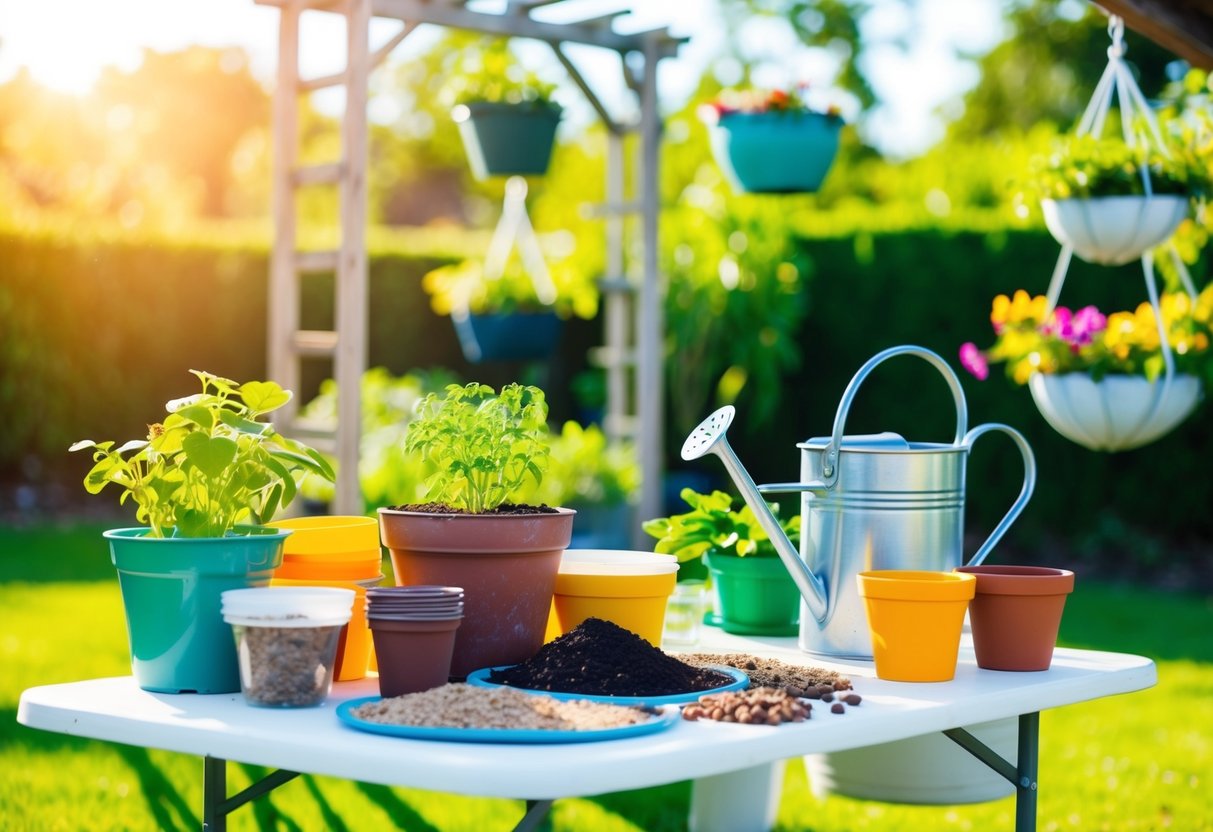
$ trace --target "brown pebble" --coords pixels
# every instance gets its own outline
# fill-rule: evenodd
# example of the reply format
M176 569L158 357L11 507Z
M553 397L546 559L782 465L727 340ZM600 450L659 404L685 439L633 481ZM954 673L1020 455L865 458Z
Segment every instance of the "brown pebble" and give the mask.
M822 701L827 702L833 702L835 698L834 693L826 693L820 697Z
M841 714L845 713L845 709L844 705L840 702L835 702L831 707L831 713L837 714Z
M842 698L842 701L849 705L858 706L862 700L861 696L857 694L851 693Z

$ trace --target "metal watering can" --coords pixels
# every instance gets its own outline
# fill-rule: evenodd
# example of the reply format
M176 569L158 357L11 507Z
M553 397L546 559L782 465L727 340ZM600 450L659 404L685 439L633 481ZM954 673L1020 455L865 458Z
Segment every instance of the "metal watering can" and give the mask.
M849 382L838 407L831 436L811 439L797 445L801 450L801 482L756 486L724 437L735 413L731 405L717 410L690 433L680 454L688 462L711 452L718 455L772 543L803 597L799 644L807 652L835 658L871 660L871 639L855 577L861 571L885 569L948 571L962 565L965 464L974 441L994 430L1009 435L1023 455L1024 481L1016 501L970 560L971 566L981 563L1025 507L1035 487L1036 465L1030 446L1018 430L993 422L967 430L967 408L961 385L950 366L934 352L913 345L887 349L867 361ZM922 358L941 372L951 391L957 411L957 428L952 444L909 442L896 433L844 436L846 418L859 387L877 365L902 354ZM801 552L795 551L761 494L801 492Z

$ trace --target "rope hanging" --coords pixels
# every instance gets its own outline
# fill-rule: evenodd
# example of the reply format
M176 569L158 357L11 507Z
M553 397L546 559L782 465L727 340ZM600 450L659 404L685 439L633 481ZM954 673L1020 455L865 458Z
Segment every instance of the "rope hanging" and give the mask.
M1102 135L1114 98L1119 106L1122 137L1128 148L1156 149L1165 159L1170 156L1157 121L1125 61L1124 24L1119 16L1111 16L1108 29L1112 42L1107 51L1109 61L1076 130L1077 137ZM1139 446L1160 437L1155 421L1167 418L1168 398L1175 394L1176 378L1174 359L1161 311L1152 249L1147 246L1140 256L1147 293L1158 331L1165 370L1161 387L1155 386L1152 404L1129 430L1125 431L1115 443L1084 435L1076 435L1073 425L1064 434L1083 445L1098 450L1120 450ZM1063 244L1048 287L1046 320L1055 310L1075 249L1073 243ZM1197 295L1188 270L1173 243L1167 242L1167 249L1185 290L1195 305ZM1144 157L1140 170L1146 205L1154 198L1148 163ZM1039 407L1042 384L1033 384L1031 388Z

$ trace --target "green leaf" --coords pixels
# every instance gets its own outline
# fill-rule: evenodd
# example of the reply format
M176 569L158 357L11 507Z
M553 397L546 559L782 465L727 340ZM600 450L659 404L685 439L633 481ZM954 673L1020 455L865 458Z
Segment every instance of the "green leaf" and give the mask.
M274 410L288 403L292 396L291 392L284 389L276 383L271 381L250 381L240 386L239 393L246 406L255 414L263 414Z
M258 436L265 434L272 427L269 423L254 421L227 409L222 409L219 414L220 421L224 424L241 433Z
M193 404L180 408L175 411L175 415L196 424L209 433L214 427L214 415L209 407L199 404Z
M182 443L187 459L209 478L219 479L236 457L238 447L235 441L226 437L210 437L202 433L196 432L186 436Z

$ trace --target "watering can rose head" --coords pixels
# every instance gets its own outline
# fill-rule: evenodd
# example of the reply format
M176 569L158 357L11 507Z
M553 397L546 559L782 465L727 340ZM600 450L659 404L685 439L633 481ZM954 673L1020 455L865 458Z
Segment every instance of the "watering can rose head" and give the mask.
M423 456L435 469L426 482L428 498L466 514L491 512L513 498L528 481L540 484L548 465L550 452L547 421L548 409L543 391L536 387L509 383L499 393L489 386L473 382L463 386L451 383L442 394L430 393L418 403L416 416L405 437L405 451Z
M297 491L296 478L310 472L332 482L335 473L323 456L313 449L278 434L270 423L258 419L288 403L292 394L273 382L252 381L242 384L202 371L190 370L202 383L202 392L167 403L164 421L149 426L148 439L128 441L115 449L114 442L79 441L71 446L70 451L91 450L95 464L83 480L87 491L96 494L111 483L123 490L119 502L135 501L138 521L148 524L151 537L223 537L241 523L268 524L278 509L291 503Z
M1108 374L1143 375L1153 381L1165 371L1158 322L1149 303L1143 303L1133 311L1119 311L1105 315L1092 305L1075 311L1059 306L1049 313L1045 296L1032 297L1018 289L1011 298L1002 294L994 299L990 318L996 337L993 345L982 351L972 341L961 346L959 357L964 368L982 381L988 376L990 363L1005 362L1008 377L1018 384L1026 384L1034 373L1056 374L1072 372L1088 372L1097 380ZM1202 379L1213 380L1213 356L1209 349L1213 334L1213 283L1202 291L1195 302L1184 292L1164 294L1160 300L1161 317L1178 371L1193 374Z
M714 491L710 494L700 494L686 487L679 495L693 510L689 512L650 520L643 524L643 531L658 539L655 549L658 553L675 555L680 562L690 561L704 554L769 557L778 557L775 548L750 508L743 504L739 510L734 510L734 498L725 492ZM800 531L800 514L779 523L794 546L798 544ZM778 504L768 504L774 514L778 514Z

